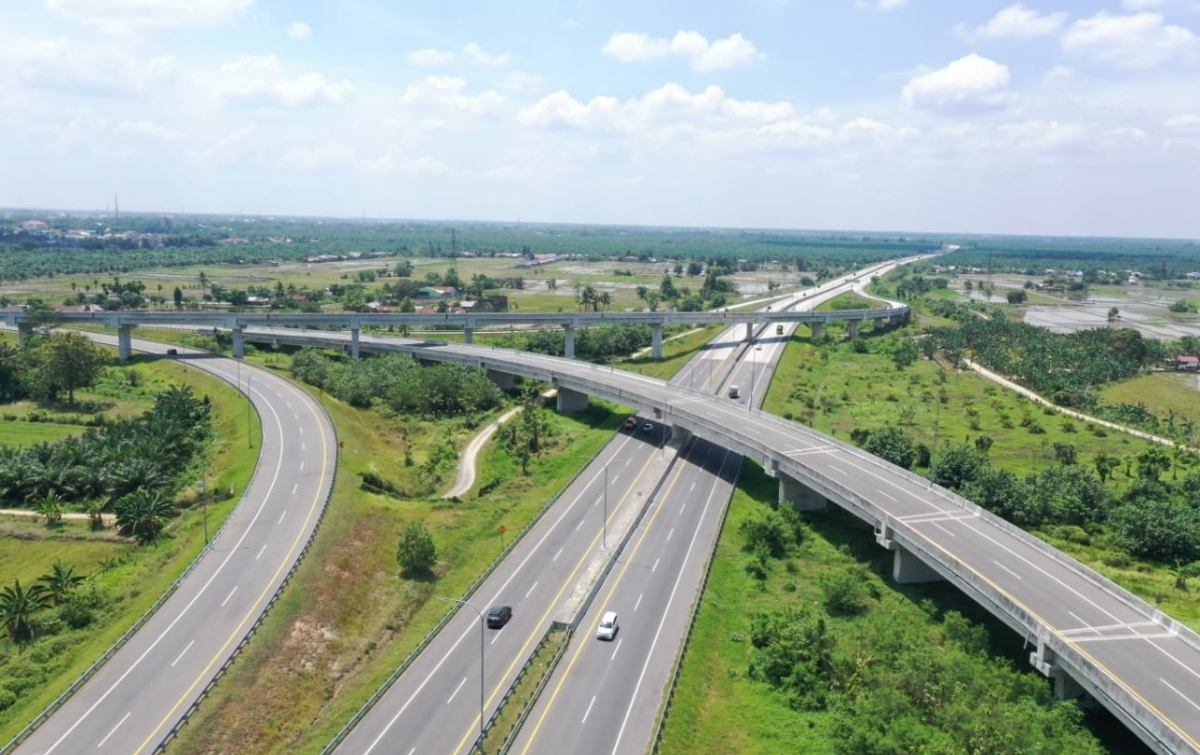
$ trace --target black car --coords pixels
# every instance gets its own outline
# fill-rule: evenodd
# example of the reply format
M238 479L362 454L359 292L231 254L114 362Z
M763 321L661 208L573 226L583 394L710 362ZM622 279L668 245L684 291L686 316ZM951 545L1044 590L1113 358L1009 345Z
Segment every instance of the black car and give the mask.
M167 355L172 356L178 355L178 350L175 348L170 348L166 351Z
M487 615L486 620L488 628L498 629L504 627L512 617L512 610L511 606L505 605L498 605L491 608Z

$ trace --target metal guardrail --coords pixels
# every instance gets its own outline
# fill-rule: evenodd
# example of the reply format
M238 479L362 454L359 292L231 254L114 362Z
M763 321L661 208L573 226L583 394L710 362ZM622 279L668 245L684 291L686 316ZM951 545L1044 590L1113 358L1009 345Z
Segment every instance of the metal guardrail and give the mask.
M246 492L250 490L258 476L261 466L258 462L238 503L201 551L174 582L167 589L118 639L61 694L29 724L0 749L0 755L9 755L55 713L115 655L158 611L211 550L219 539L239 508L244 504ZM238 386L234 387L249 400L261 424L262 416L248 394ZM209 370L202 370L208 374L213 375ZM151 353L138 349L143 353Z
M371 710L458 612L462 603L454 603L451 608L443 617L425 636L393 672L356 712L344 726L322 750L320 755L330 755ZM510 542L498 556L463 594L461 600L469 599L545 514L588 468L603 451L604 445L583 464ZM619 434L619 430L614 430L612 438Z

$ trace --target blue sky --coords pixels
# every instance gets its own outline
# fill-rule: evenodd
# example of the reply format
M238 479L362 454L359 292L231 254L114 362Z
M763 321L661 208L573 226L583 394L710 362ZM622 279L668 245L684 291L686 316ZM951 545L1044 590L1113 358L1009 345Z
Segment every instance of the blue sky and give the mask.
M828 229L1200 237L1200 0L1126 0L1011 3L937 0L743 0L739 2L436 2L220 0L6 0L0 34L0 206L100 209L119 191L122 209L133 210Z

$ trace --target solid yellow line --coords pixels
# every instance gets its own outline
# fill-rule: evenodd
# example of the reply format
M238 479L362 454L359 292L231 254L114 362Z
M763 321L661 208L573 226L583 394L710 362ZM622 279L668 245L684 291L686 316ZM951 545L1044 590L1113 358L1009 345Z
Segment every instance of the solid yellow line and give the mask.
M660 504L651 518L650 522L646 523L636 545L627 558L616 580L607 590L608 597L612 596L622 581L657 517L667 507L662 503L668 499L675 486L681 478L686 465L680 465L666 491L660 498ZM538 720L522 752L523 755L529 751L558 695L587 644L583 641L577 647L566 669L552 693L549 701ZM590 636L598 622L599 616L594 624L585 636ZM694 443L684 460L690 459L691 451L695 449Z
M537 633L538 629L543 626L564 592L573 582L575 575L586 561L597 542L603 536L603 531L592 539L575 567L551 602L548 609L536 623L534 633L529 636L524 644L502 676L499 684L485 702L489 707L504 687L504 681L513 671L516 665L525 654ZM458 753L478 729L480 716L476 715L469 726L466 733L452 752ZM607 520L611 522L634 489L631 484ZM639 479L654 459L653 451L634 479Z
M1200 747L1200 743L1185 732L1171 719L1124 682L1122 678L1114 673L1076 643L1066 637L1048 621L964 561L918 530L913 529L912 532L959 563L995 590L1047 626L1055 636L1084 656L1110 676L1120 686L1127 692L1156 714L1186 740L1194 746Z
M262 591L250 609L226 641L180 698L132 755L138 755L148 747L161 729L165 726L208 674L246 624L259 613L258 607L271 589L271 585L277 580L299 545L318 506L320 493L319 485L303 527L302 526L286 557ZM327 436L322 422L317 423L321 426L322 452L322 478L328 469L327 456L328 449ZM283 381L290 391L299 395L302 400L316 402L315 398L299 392L290 382ZM320 415L314 410L314 414L320 419Z

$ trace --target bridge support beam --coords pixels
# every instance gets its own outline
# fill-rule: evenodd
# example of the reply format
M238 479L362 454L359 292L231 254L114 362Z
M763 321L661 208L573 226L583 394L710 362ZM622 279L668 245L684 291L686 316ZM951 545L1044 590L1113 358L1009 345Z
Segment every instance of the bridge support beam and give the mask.
M244 357L243 328L239 327L234 327L232 331L233 353L234 357L240 359Z
M680 449L691 438L693 434L691 430L687 429L676 424L671 424L669 436L671 441L680 444Z
M879 330L883 329L888 318L882 317L875 317L874 320L874 330L878 331Z
M823 511L827 509L828 503L827 499L798 481L777 472L779 484L778 489L778 501L780 505L787 504L797 511Z
M474 343L473 337L474 333L474 329L469 327L464 327L464 343L470 345Z
M856 339L858 337L858 333L859 321L854 320L847 321L849 332L849 339L852 340Z
M29 339L33 332L33 326L23 322L18 324L18 333L19 345L22 349L28 346Z
M811 333L811 337L814 339L820 338L823 330L823 322L815 322L810 323Z
M360 329L356 328L352 328L350 332L351 334L351 356L356 361L360 359Z
M575 328L570 325L564 325L565 336L564 355L567 358L574 358L575 350Z
M651 346L652 358L655 361L660 361L662 357L663 329L663 324L651 325L652 331L652 342Z
M1085 693L1084 687L1069 674L1065 668L1060 664L1054 651L1046 646L1043 639L1039 637L1037 649L1030 653L1030 663L1039 671L1053 681L1055 698L1059 700L1067 700L1079 698Z
M754 335L754 322L746 322L746 330L745 341L749 342L753 341Z
M586 410L589 405L589 398L588 394L559 387L557 394L557 410L561 413L567 414L579 412Z
M892 539L890 525L885 520L876 532L876 541L883 547L894 552L893 571L893 579L899 584L917 584L944 581L944 577L914 554L906 550Z
M133 326L129 325L123 325L118 327L118 348L120 362L128 361L132 354L132 337L131 335Z
M514 374L488 369L486 373L489 380L502 390L507 391L513 390L514 386Z

